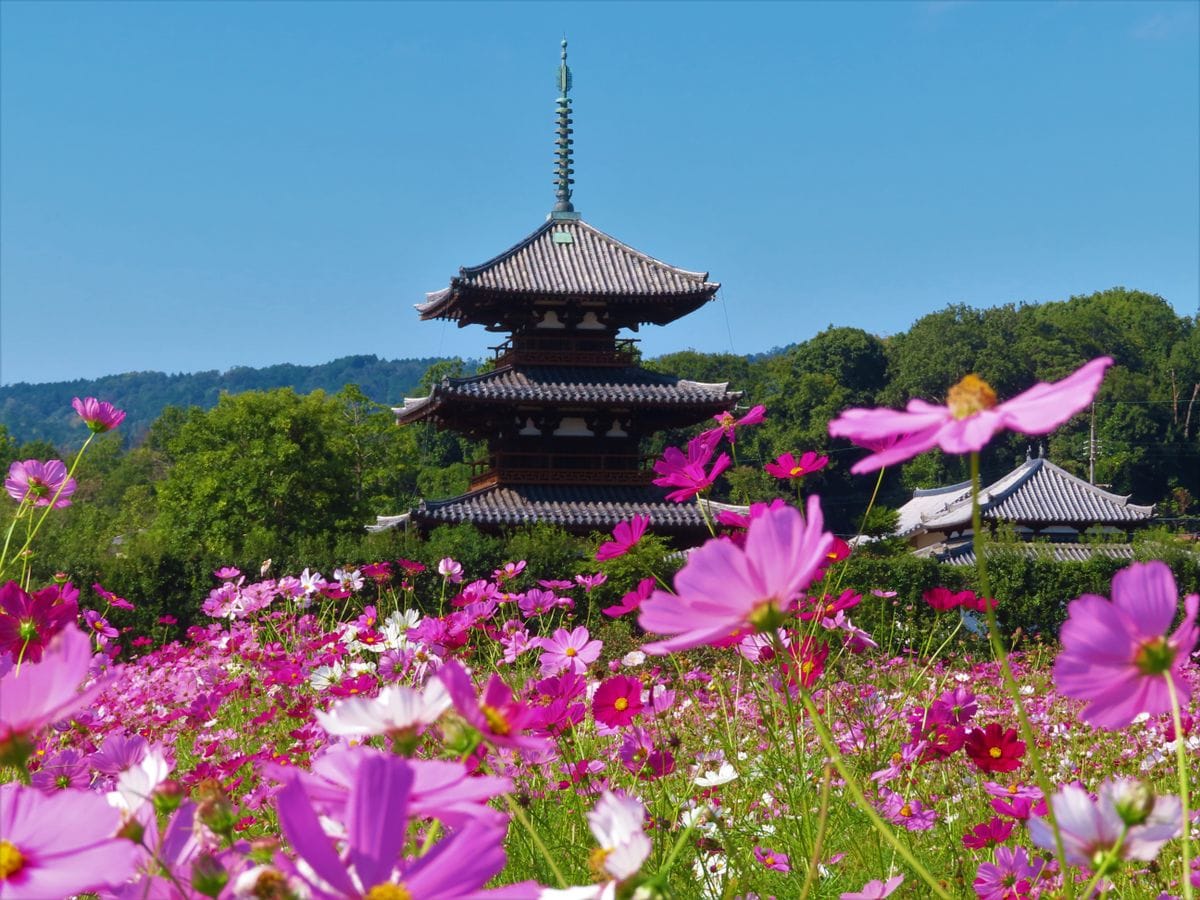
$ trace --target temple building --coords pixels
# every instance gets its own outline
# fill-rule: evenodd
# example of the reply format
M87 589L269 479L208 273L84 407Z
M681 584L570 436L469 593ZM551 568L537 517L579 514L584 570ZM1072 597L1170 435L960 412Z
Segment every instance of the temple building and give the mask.
M1039 454L1028 453L1023 464L980 491L981 518L986 528L1008 523L1030 553L1041 553L1060 561L1083 561L1098 553L1119 558L1133 559L1132 531L1151 523L1155 508L1129 503L1130 497L1109 493L1069 473ZM974 565L971 490L969 481L945 487L915 491L912 499L899 508L898 536L907 539L917 554L955 565Z
M741 395L724 384L699 383L651 372L636 365L635 340L618 336L622 329L636 332L643 324L665 325L712 301L719 287L702 272L681 269L646 255L584 221L572 202L571 78L564 40L558 75L556 201L546 221L518 243L482 264L460 269L446 288L432 293L417 307L421 320L443 319L507 335L495 351L494 368L478 376L442 379L425 398L407 399L395 412L400 425L425 421L487 443L487 458L474 463L468 493L448 499L425 500L403 516L381 517L374 530L410 522L424 529L466 521L488 531L541 520L577 533L606 530L636 514L651 516L651 529L688 544L708 535L697 504L666 502L665 491L650 484L654 474L641 450L645 438L662 429L690 426L732 409Z

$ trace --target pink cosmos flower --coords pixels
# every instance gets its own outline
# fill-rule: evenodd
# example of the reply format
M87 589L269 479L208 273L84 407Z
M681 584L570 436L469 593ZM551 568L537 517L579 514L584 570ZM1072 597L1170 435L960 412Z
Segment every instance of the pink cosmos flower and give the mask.
M449 557L440 560L438 564L437 570L440 575L452 583L460 583L463 579L463 568L462 564Z
M1181 706L1186 706L1192 690L1182 671L1199 636L1196 624L1200 595L1190 594L1184 601L1185 616L1171 637L1165 636L1178 608L1178 595L1173 574L1165 562L1132 563L1113 577L1111 602L1095 595L1084 595L1068 605L1068 619L1059 632L1063 647L1052 669L1056 688L1068 697L1089 702L1081 717L1090 724L1109 730L1124 728L1141 712L1157 715L1171 710L1167 681L1173 682Z
M643 709L642 692L642 684L639 679L628 676L617 675L603 681L593 696L592 709L595 719L602 724L611 728L629 726Z
M122 410L115 408L111 403L91 397L82 400L76 396L72 402L72 406L93 433L103 433L118 427L127 414Z
M656 461L653 467L660 477L653 480L654 485L678 488L666 495L666 499L675 502L682 502L707 489L733 462L728 454L723 453L719 455L709 471L704 471L711 459L721 432L717 430L703 434L689 442L686 456L679 448L670 447L665 450L662 459Z
M994 863L984 863L979 866L973 884L977 897L981 900L1025 900L1033 895L1034 885L1040 876L1044 863L1040 860L1031 861L1024 847L1011 848L998 846Z
M120 826L120 813L97 794L88 791L64 790L48 796L35 789L9 783L0 787L0 898L40 898L65 897L120 885L133 873L141 851L133 842L112 836Z
M755 405L743 416L739 419L735 419L734 414L728 411L712 416L713 420L718 423L718 427L705 432L702 436L725 436L731 444L736 442L736 428L746 425L758 425L765 419L765 405Z
M882 900L892 894L904 880L904 875L897 875L884 882L880 880L873 880L864 885L861 891L853 892L843 892L838 900Z
M781 480L801 479L806 475L824 468L828 463L828 456L818 454L813 451L805 451L798 460L792 453L785 453L778 457L775 462L765 464L764 469L770 474Z
M933 827L937 819L935 811L931 809L926 809L920 801L907 799L902 795L885 788L880 788L880 795L883 801L880 811L882 815L894 824L902 826L911 831L927 830Z
M590 593L594 589L607 581L607 576L603 573L597 573L593 574L579 574L575 576L575 582L585 589L585 593Z
M618 605L603 608L602 612L611 617L619 617L639 609L642 603L652 595L656 583L654 578L646 578L639 581L637 588L625 594Z
M532 642L544 649L541 658L541 675L545 677L565 671L583 674L589 665L598 659L603 643L599 640L589 640L590 635L586 626L579 626L570 631L564 628L558 628L550 638L538 638Z
M11 497L19 502L27 502L36 507L48 507L53 502L54 508L64 508L71 505L70 497L76 490L76 480L68 477L67 468L61 460L40 461L32 460L12 462L5 483L5 488Z
M760 846L755 846L753 852L756 860L769 869L784 873L790 872L789 857L785 854L764 848Z
M808 499L807 519L793 507L770 508L749 524L744 548L722 539L711 540L690 555L687 563L675 578L676 594L657 591L643 604L638 622L646 631L675 636L643 647L647 653L662 654L704 645L735 641L747 630L775 630L795 606L798 598L817 573L832 542L832 535L822 530L823 520L818 497Z
M613 559L621 556L628 552L642 537L650 521L650 516L634 515L629 522L621 522L616 525L612 532L614 540L603 544L596 552L595 559L601 562Z
M526 569L526 560L521 560L516 562L506 562L502 568L495 569L492 576L498 583L516 578Z
M85 610L83 616L85 623L101 648L106 646L109 640L118 638L118 632L99 612L92 610Z
M1039 384L999 405L994 390L977 376L970 374L949 390L947 406L939 406L917 399L910 400L905 411L854 408L847 410L829 424L829 433L835 437L845 437L857 443L880 441L899 435L895 443L866 457L851 468L852 473L861 474L910 459L936 446L950 454L962 454L980 450L999 431L1009 429L1028 434L1047 434L1087 407L1095 396L1105 371L1114 361L1108 357L1099 357L1058 382Z
M1147 862L1155 859L1163 845L1181 832L1183 825L1181 801L1177 796L1155 796L1130 779L1106 780L1101 786L1095 802L1084 788L1070 784L1049 799L1059 828L1068 862L1087 867L1095 865L1098 855L1111 852L1125 832L1119 851L1122 859L1134 859ZM1029 836L1035 845L1050 850L1056 849L1051 825L1039 816L1028 820Z
M74 625L68 625L47 647L39 664L23 664L19 669L8 670L8 661L0 659L0 757L13 742L27 740L48 725L87 705L104 685L97 683L80 693L79 687L88 677L92 659L91 640Z

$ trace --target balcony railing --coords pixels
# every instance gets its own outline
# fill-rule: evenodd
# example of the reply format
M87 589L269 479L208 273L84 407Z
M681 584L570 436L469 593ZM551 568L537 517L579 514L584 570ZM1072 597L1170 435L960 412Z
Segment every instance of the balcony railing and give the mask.
M510 338L500 345L489 348L493 351L496 366L523 364L547 365L608 366L625 366L635 364L637 358L636 347L638 340L633 338L605 339L554 335L556 336Z

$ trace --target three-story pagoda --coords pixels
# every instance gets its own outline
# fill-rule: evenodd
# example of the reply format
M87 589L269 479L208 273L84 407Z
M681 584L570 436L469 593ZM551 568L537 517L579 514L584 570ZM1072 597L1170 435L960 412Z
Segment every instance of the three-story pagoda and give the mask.
M642 324L665 325L713 299L719 287L703 273L677 268L642 253L585 222L572 204L571 78L564 39L558 78L556 200L547 221L516 245L480 265L465 268L417 308L422 320L442 319L506 334L491 371L471 377L443 379L426 398L409 399L395 411L400 425L425 421L488 443L487 459L474 464L468 493L451 499L425 500L405 516L381 517L378 528L409 520L424 528L467 521L487 531L542 520L575 532L605 531L636 514L650 515L653 530L690 543L707 533L697 504L666 502L664 490L650 484L654 474L641 450L644 439L662 429L693 425L732 408L740 395L723 384L705 384L647 371L635 364L634 340L617 336L622 329L637 331Z

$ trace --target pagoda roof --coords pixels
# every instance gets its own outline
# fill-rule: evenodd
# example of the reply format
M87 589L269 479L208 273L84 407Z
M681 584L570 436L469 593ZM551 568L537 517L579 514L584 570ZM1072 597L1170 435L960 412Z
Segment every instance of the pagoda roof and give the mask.
M983 519L1035 524L1108 524L1144 522L1153 517L1153 505L1146 506L1129 503L1129 497L1107 492L1071 474L1043 457L1029 458L1014 470L981 491L980 506ZM922 532L952 531L970 526L972 517L970 482L965 482L942 488L916 491L912 500L899 509L898 536L909 536Z
M633 248L580 219L552 218L516 245L480 265L462 268L447 288L427 294L426 302L416 305L422 319L444 318L461 320L470 313L459 301L467 293L516 294L570 298L599 297L618 304L623 298L631 301L693 299L695 303L663 320L668 321L695 308L713 296L720 286L707 280L707 273L677 268ZM656 317L643 321L660 321Z
M445 379L424 398L406 398L404 406L393 409L401 424L421 420L448 403L470 403L501 404L507 407L523 404L578 406L598 405L649 408L682 408L720 411L732 407L742 394L728 389L728 383L701 383L650 371L637 367L507 366L478 376Z
M429 527L467 522L482 528L494 529L538 522L544 522L577 532L606 531L636 515L650 516L650 529L666 533L707 533L706 521L696 501L677 503L664 500L666 490L652 486L558 485L535 485L490 486L453 498L433 501L425 499L408 515L414 523ZM399 525L405 517L382 517L374 530ZM712 511L727 509L746 513L746 508L711 502Z

